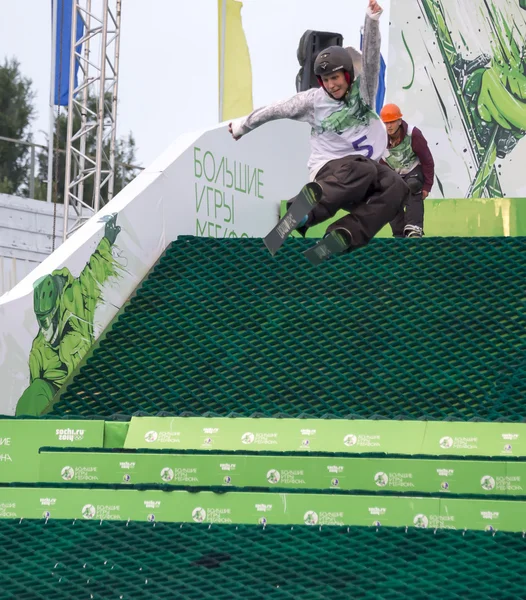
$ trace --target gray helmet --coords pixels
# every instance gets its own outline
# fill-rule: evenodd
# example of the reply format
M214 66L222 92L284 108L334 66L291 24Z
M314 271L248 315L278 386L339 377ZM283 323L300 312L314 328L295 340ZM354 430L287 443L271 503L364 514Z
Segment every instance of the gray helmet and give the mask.
M348 50L339 46L331 46L319 52L314 64L314 74L319 77L333 73L339 70L343 70L349 73L351 82L354 80L354 70L353 61Z

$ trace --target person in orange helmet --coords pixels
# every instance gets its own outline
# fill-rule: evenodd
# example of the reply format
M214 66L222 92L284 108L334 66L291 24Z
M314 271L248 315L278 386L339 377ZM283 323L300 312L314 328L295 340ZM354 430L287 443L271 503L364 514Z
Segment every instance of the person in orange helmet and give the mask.
M388 135L388 145L382 161L402 176L411 191L405 203L396 216L390 224L395 237L422 237L423 233L424 209L424 202L432 188L434 177L434 161L425 138L420 129L409 125L403 118L400 108L394 104L386 104L380 112L380 116L386 127Z

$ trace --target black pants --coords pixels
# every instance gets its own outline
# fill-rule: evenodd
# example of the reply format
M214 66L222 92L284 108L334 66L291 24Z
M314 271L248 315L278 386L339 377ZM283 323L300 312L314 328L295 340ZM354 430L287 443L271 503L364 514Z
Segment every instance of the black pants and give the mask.
M337 229L347 234L351 250L366 245L384 226L395 218L409 195L409 189L401 177L388 167L362 156L353 155L331 161L322 167L316 177L316 182L321 185L323 192L322 200L312 209L307 223L308 227L318 224L334 216L338 210L342 209L351 213L330 224L327 233Z
M422 190L424 181L422 169L419 165L409 173L402 176L410 189L410 193L397 214L390 224L394 237L402 237L411 231L416 231L423 234L424 212L424 201L422 197Z

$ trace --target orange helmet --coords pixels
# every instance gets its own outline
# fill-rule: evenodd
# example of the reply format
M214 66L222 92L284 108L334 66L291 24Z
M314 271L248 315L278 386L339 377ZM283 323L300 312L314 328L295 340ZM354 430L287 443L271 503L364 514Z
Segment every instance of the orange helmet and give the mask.
M386 123L392 122L402 118L402 114L399 107L394 104L386 104L382 109L380 113L380 117L383 122Z

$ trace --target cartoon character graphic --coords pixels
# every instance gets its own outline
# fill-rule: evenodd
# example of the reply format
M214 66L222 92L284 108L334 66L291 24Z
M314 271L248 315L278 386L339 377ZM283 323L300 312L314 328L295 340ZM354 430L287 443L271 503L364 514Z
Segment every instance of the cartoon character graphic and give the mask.
M118 265L112 254L112 247L121 228L116 225L117 214L106 219L105 233L85 267L76 279L67 268L56 270L35 282L33 298L35 315L39 326L39 331L33 342L29 357L30 383L18 401L15 415L40 415L50 404L54 396L95 341L94 330L94 316L96 307L102 302L102 286L109 278L118 276Z
M503 197L502 190L495 164L497 158L502 159L512 152L521 138L526 135L526 50L524 22L518 23L508 17L490 1L483 0L483 11L490 27L492 56L483 53L470 61L463 58L461 48L469 49L461 34L458 42L453 39L442 0L419 0L423 13L435 33L437 43L444 61L453 93L462 118L464 129L470 144L476 166L476 170L465 197ZM436 91L446 119L447 111L444 102ZM521 9L526 9L526 0L513 0L518 2Z

